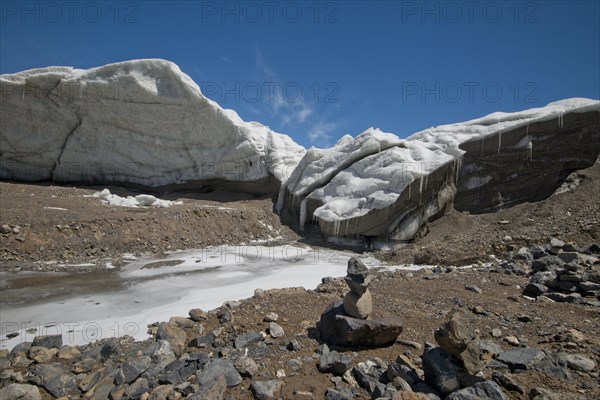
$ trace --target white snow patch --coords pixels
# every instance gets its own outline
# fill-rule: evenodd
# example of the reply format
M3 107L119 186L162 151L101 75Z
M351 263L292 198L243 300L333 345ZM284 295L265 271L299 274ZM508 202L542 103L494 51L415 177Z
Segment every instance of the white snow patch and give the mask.
M184 203L181 201L174 201L158 199L155 196L144 194L133 196L122 197L111 193L107 188L101 191L95 193L91 196L100 198L104 204L115 206L136 208L139 207L148 207L167 208L173 205L180 205Z

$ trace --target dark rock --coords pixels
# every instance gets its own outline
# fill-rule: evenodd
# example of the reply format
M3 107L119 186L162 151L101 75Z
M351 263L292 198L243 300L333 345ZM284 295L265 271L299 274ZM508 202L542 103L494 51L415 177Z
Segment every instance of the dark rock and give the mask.
M318 368L320 372L325 373L330 372L337 376L341 376L349 369L352 362L352 356L345 354L341 354L336 351L332 351L322 355L319 360Z
M563 266L564 262L558 258L551 256L547 255L533 261L532 264L532 269L534 272L538 272L553 271Z
M346 387L338 390L329 388L326 392L325 399L328 400L351 400L354 398L354 394L351 389Z
M393 382L395 379L400 378L407 382L411 386L420 380L419 376L411 369L407 366L399 363L390 363L386 372L386 377L388 381Z
M131 399L139 399L142 394L146 393L150 393L151 389L148 382L145 378L138 378L135 382L128 386L126 390L125 389L125 394L126 398Z
M378 389L381 393L385 391L385 385L380 382L378 377L372 375L372 372L364 368L361 368L361 364L365 363L361 363L353 368L352 372L359 386L366 390L369 394L373 395Z
M242 382L242 378L234 366L230 361L223 359L215 359L205 366L203 370L198 377L198 382L201 386L211 384L219 376L224 376L228 387L232 387L236 386Z
M277 380L269 380L267 381L253 381L250 387L253 395L256 400L262 400L273 399L281 389L283 385L283 381Z
M530 252L534 259L538 259L546 255L545 249L542 246L538 245L532 245L529 249Z
M457 391L449 395L445 400L506 400L506 397L500 387L494 381L488 381L484 382L478 383L474 385Z
M123 363L120 368L117 372L115 376L115 385L121 385L125 383L131 383L134 381L143 373L149 368L152 362L150 358L146 356L143 356L136 359Z
M600 245L596 244L591 244L586 251L587 253L592 254L600 254Z
M535 297L537 297L548 292L548 288L544 285L539 283L530 283L525 287L524 292L524 294L529 295Z
M38 364L29 370L30 374L29 381L44 388L55 397L78 397L80 394L77 384L76 378L72 373L65 369L61 364L56 363L54 364Z
M227 381L226 377L222 375L219 375L201 385L199 391L196 392L188 396L186 399L191 400L224 400L226 392L227 386Z
M563 241L556 238L552 238L546 247L546 251L551 254L556 255L560 251L565 244Z
M38 387L27 384L23 384L13 383L0 389L0 400L41 400L41 396Z
M378 310L374 310L369 319L365 320L348 317L344 312L343 302L339 302L329 306L321 316L319 323L319 329L323 340L331 344L343 346L358 346L373 347L384 346L393 343L402 331L402 323L400 319L394 316L388 316L383 312Z
M292 339L286 346L286 349L290 351L296 351L300 349L300 344L296 339Z
M451 357L447 351L439 347L431 348L425 350L422 357L424 374L426 382L445 396L459 389L461 386L459 375L463 372L462 367L455 361Z
M509 366L512 371L519 369L522 370L532 369L535 364L542 360L545 356L544 351L530 347L526 347L522 348L519 348L508 350L500 354L497 358L497 360Z
M192 339L188 345L189 347L202 348L207 348L212 347L216 340L216 337L212 332L205 335Z
M509 377L498 371L494 371L492 374L492 379L501 386L507 390L517 392L524 395L524 390L519 384Z
M34 347L38 346L41 347L51 348L55 347L57 348L61 347L63 343L62 339L62 335L54 335L40 336L34 337L32 345Z
M259 342L263 340L263 336L258 332L253 331L251 332L244 333L236 337L235 342L235 349L241 349L248 346Z
M536 371L544 372L546 374L554 377L560 379L566 380L570 380L572 377L567 367L566 361L562 358L556 353L550 353L540 361L536 363L533 367Z
M114 340L103 345L100 350L100 354L101 358L105 360L110 358L111 356L119 354L120 350L118 344Z

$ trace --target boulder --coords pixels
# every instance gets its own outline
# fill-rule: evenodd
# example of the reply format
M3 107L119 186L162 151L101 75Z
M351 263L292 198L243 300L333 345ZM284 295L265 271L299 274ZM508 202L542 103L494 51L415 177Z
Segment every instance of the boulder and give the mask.
M36 336L33 340L32 346L42 347L49 348L57 347L61 347L63 343L62 339L62 335L58 335Z
M178 327L174 324L162 322L158 326L156 337L157 340L164 340L170 343L172 349L175 355L179 356L183 353L186 346L187 336L184 330Z
M277 380L269 380L265 381L253 381L250 386L250 389L253 395L255 400L263 400L274 399L277 395L283 385L283 381Z
M322 339L326 342L330 344L342 346L351 346L376 347L388 345L394 342L402 331L403 327L401 320L398 317L392 316L380 310L375 309L371 314L369 319L360 319L347 316L344 311L343 303L340 301L329 306L321 316L318 326Z
M221 359L215 359L206 365L198 377L198 383L202 386L212 384L214 380L221 376L225 377L227 386L228 388L236 386L242 382L242 378L234 366L229 360Z
M542 360L545 356L545 353L541 350L530 347L523 347L519 348L508 350L501 353L497 358L497 360L509 366L511 371L518 370L525 370L533 368L535 364Z
M52 364L38 364L34 366L29 370L30 374L29 380L36 385L42 387L55 397L73 397L77 398L80 394L75 375L68 371L65 367L57 363Z

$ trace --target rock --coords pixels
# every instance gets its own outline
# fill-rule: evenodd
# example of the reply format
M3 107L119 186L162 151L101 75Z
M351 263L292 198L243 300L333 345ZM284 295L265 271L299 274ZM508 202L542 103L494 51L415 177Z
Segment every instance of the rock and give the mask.
M41 400L41 396L39 390L35 385L13 383L0 389L0 400ZM1 233L7 233L6 231Z
M284 330L281 326L274 322L270 322L269 325L269 334L274 338L279 338L284 336L285 334Z
M542 284L538 283L528 283L524 290L525 295L531 295L529 296L537 297L544 294L548 291L548 287Z
M557 255L560 250L562 250L562 249L565 244L564 242L556 238L552 238L547 246L547 250L550 254Z
M59 359L68 360L72 360L78 358L81 354L81 353L77 347L66 346L62 346L58 351L57 355Z
M564 353L559 355L566 363L569 368L576 371L589 372L595 369L596 363L592 360L584 356L577 354L572 354Z
M193 321L200 322L208 319L208 313L203 310L199 308L190 309L189 314L190 317Z
M389 382L395 381L398 377L405 381L411 386L420 380L419 376L409 367L405 365L398 363L390 363L386 372L386 376Z
M248 346L259 342L263 340L263 336L258 332L253 331L244 333L236 337L235 342L235 349L241 349Z
M417 393L410 391L399 391L395 393L394 393L392 397L392 400L431 400L432 398L426 394L422 393Z
M352 372L359 386L363 388L374 398L380 397L381 394L385 392L386 386L379 381L380 376L383 371L380 371L376 363L371 360L367 360L366 362L357 364L352 370ZM379 395L375 394L379 392Z
M246 356L242 356L235 360L234 366L239 373L242 377L252 377L257 374L259 370L258 366L254 360Z
M300 349L300 344L297 339L293 339L286 345L286 349L290 351L296 351Z
M0 234L7 234L11 233L12 230L10 226L6 224L2 224L1 226L0 224Z
M49 393L55 397L73 397L77 398L80 394L75 376L64 368L61 364L55 363L53 364L38 364L33 366L29 371L30 376L29 381L46 389Z
M222 307L217 310L216 314L218 319L221 324L232 323L234 322L234 315L231 309L227 307Z
M176 356L180 356L183 352L186 346L187 336L184 330L169 323L161 322L158 326L156 337L157 340L165 340L170 343L171 347L173 351Z
M227 381L226 377L222 375L219 375L207 381L202 385L198 391L190 395L185 399L189 400L224 400L227 388Z
M505 400L507 399L502 390L494 381L486 381L484 382L477 383L472 386L459 390L449 395L445 400Z
M520 345L520 341L519 340L516 336L511 335L503 338L503 341L512 346L516 346L515 347Z
M465 289L469 290L476 293L481 294L482 292L482 290L476 285L465 285Z
M230 361L223 359L216 359L207 364L198 377L198 382L201 386L210 384L221 375L225 377L228 388L236 386L242 382L242 378L234 366Z
M532 263L532 270L535 272L539 272L554 271L564 265L563 261L556 257L547 255L535 260Z
M352 356L345 354L341 354L336 351L331 351L327 353L320 356L319 361L318 368L320 372L325 373L330 372L337 376L341 376L349 369L352 362Z
M33 346L50 348L57 347L61 347L63 343L62 340L62 335L48 335L46 336L40 336L34 337L32 345Z
M509 366L512 372L518 369L523 370L531 369L536 363L542 360L545 356L544 351L530 347L525 347L523 348L512 349L501 353L497 358L497 360Z
M283 381L277 380L268 380L266 381L253 381L250 386L250 389L253 395L255 400L264 400L271 399L275 398L278 393L283 385Z
M53 351L45 347L32 346L29 350L29 358L33 360L38 363L46 363L50 361L57 352L54 347Z
M402 323L399 318L386 315L383 311L376 310L371 314L370 319L364 320L350 317L344 314L342 301L329 306L321 316L318 326L322 339L328 343L335 345L346 346L359 346L372 347L383 346L394 342L402 331Z
M136 380L139 376L149 368L152 362L150 358L151 357L143 356L123 363L118 371L115 375L115 384L120 385L125 383L129 384Z
M212 347L216 340L216 337L214 333L211 332L206 335L200 336L193 339L192 339L188 345L189 347L202 348L207 348Z
M555 392L545 389L539 388L535 388L530 390L529 395L529 400L588 400L590 399L586 396L574 393L560 392Z
M491 333L492 337L497 338L501 337L502 335L502 331L500 329L494 328Z
M479 342L475 333L473 322L462 312L458 311L453 313L443 327L434 331L434 338L438 344L452 355L461 361L468 372L473 375L477 374L483 367Z
M490 340L479 340L478 343L480 349L479 352L481 359L488 361L495 358L503 351L502 347L495 342Z
M343 388L339 390L329 388L326 392L325 397L326 400L351 400L354 398L354 394L350 388Z
M369 316L372 311L372 298L369 290L367 288L361 296L352 291L347 293L343 300L344 308L345 313L349 316L354 318L365 319Z
M427 383L439 391L442 395L446 396L462 387L459 376L463 369L453 360L447 351L439 347L425 349L422 357L425 379Z
M158 364L167 364L175 360L176 357L169 342L165 340L159 340L154 344L151 354L152 361Z
M519 384L509 377L502 373L498 371L494 371L492 374L492 379L501 386L507 390L517 392L524 395L524 390Z
M541 360L537 362L533 365L533 369L544 373L550 376L567 381L572 379L572 375L567 367L566 362L559 353L550 353Z
M266 314L263 320L265 322L277 322L278 318L279 320L279 316L278 314L273 312L270 312Z

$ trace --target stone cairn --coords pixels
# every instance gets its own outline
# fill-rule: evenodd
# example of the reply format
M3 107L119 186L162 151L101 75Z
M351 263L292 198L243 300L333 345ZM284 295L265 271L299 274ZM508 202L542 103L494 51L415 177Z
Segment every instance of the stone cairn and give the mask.
M402 330L402 323L399 318L384 311L373 307L371 294L368 287L373 278L368 269L361 261L355 258L350 258L348 262L347 274L345 281L350 289L342 301L330 304L321 316L319 323L319 328L322 340L330 344L344 346L377 347L387 345L394 342Z
M344 278L350 290L344 298L343 303L345 312L348 316L361 319L367 319L372 312L372 297L368 287L373 277L369 272L368 268L359 260L355 258L351 258L348 262L347 276Z

